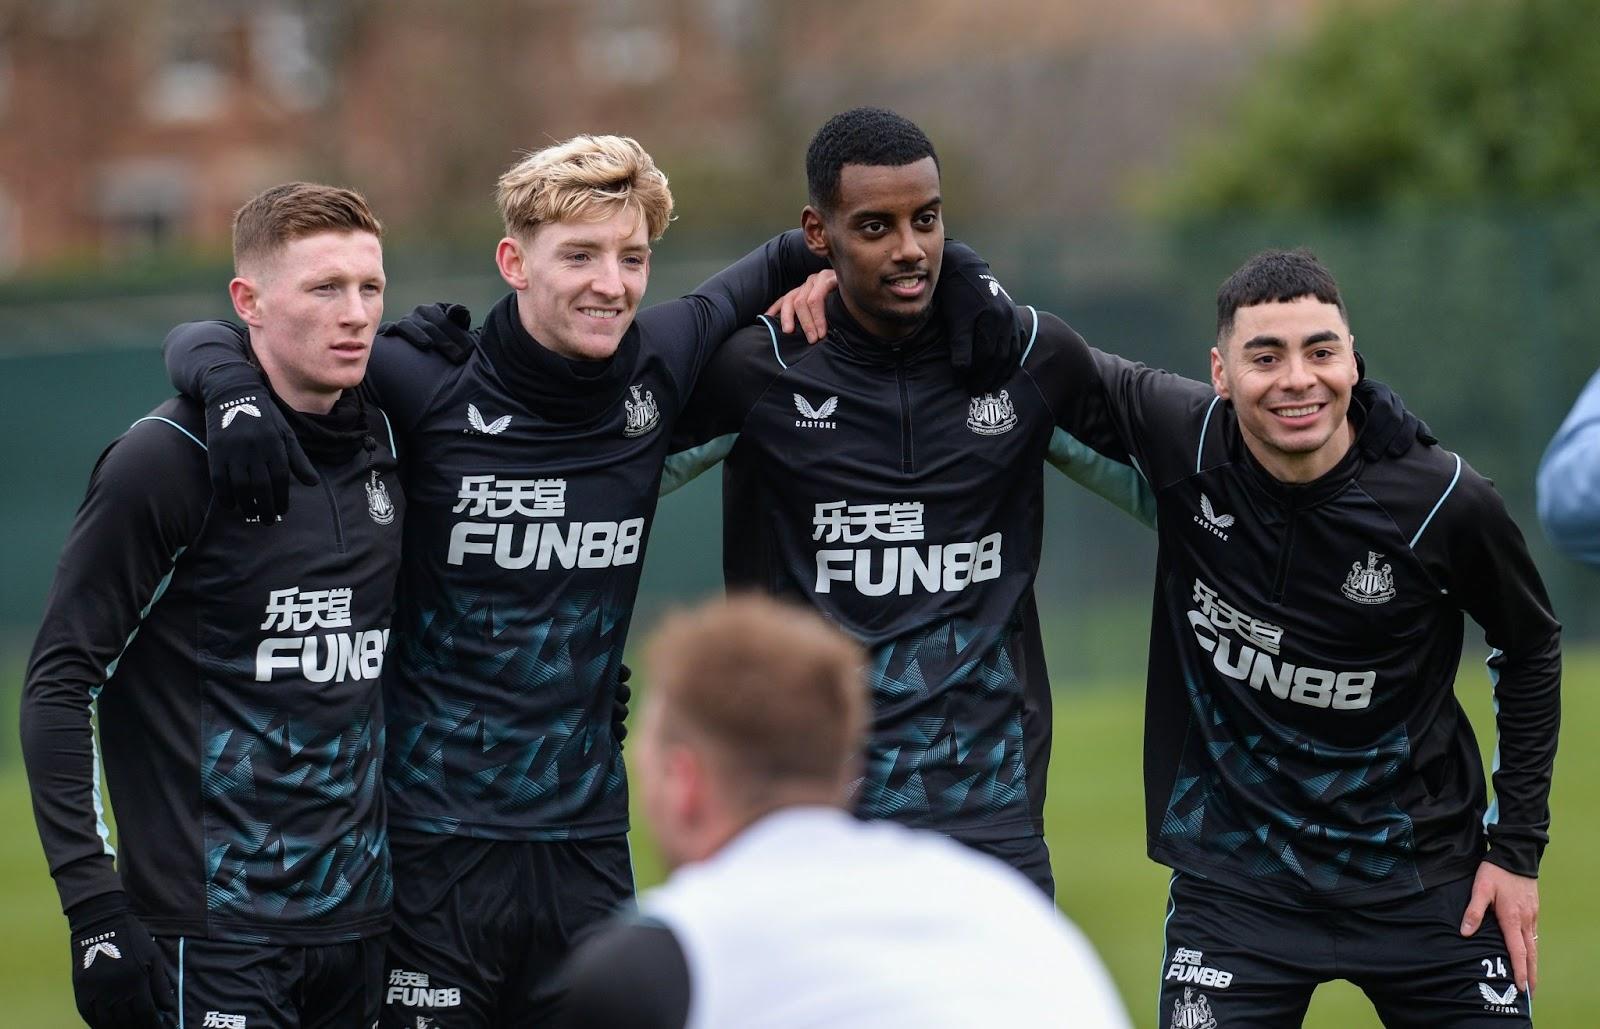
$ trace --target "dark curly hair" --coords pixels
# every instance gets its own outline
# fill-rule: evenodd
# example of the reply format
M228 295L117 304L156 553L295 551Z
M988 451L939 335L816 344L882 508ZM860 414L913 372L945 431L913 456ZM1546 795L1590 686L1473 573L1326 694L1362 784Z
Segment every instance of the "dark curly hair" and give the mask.
M875 107L858 107L833 116L818 130L809 143L806 156L806 170L810 204L821 211L831 211L838 202L841 171L845 164L898 167L932 157L938 167L938 158L930 140L914 123L889 110Z

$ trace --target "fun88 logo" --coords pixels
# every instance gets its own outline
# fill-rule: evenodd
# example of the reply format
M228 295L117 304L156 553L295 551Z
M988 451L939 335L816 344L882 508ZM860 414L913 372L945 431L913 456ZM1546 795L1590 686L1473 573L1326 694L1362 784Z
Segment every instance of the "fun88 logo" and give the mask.
M434 1008L459 1006L461 1002L461 992L459 988L451 987L431 988L428 973L397 969L391 971L385 1003L405 1006Z

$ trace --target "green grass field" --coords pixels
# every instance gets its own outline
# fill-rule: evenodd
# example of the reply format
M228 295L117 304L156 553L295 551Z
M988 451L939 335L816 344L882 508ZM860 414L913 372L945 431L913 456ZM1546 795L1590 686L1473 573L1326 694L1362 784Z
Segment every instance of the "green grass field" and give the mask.
M1141 693L1129 688L1102 688L1058 695L1055 746L1049 794L1048 827L1061 904L1100 948L1139 1027L1166 1029L1166 1021L1157 1022L1156 1002L1168 873L1144 857L1140 777ZM1541 985L1535 1005L1541 1029L1576 1029L1597 1024L1585 977L1600 952L1600 888L1595 887L1595 853L1600 851L1600 796L1590 790L1600 778L1600 752L1589 749L1600 719L1600 652L1581 652L1568 656L1563 741L1554 794L1554 842L1547 852L1542 878ZM0 839L0 911L4 911L4 933L0 935L0 995L6 999L7 1024L46 1029L78 1025L71 1002L65 926L35 837L23 776L15 755L15 692L0 688L6 704L0 715L0 823L14 827ZM1306 1024L1321 1029L1354 1029L1379 1025L1359 992L1343 983L1319 989ZM1493 742L1487 682L1480 665L1465 661L1461 693L1483 740ZM646 833L635 833L634 852L641 887L659 881L661 872Z

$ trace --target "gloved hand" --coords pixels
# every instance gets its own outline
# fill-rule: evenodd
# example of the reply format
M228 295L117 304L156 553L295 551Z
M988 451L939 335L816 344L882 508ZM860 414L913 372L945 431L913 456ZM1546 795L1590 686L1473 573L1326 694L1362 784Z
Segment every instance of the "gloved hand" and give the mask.
M628 702L631 698L631 690L629 683L631 676L631 670L625 663L620 665L613 701L611 726L615 740L620 745L627 735L626 719L628 712Z
M383 324L378 332L403 339L417 349L436 351L454 364L464 363L478 345L477 335L471 330L472 316L468 308L459 304L441 302L419 306L398 321Z
M71 928L72 980L78 1012L91 1029L157 1029L161 1024L161 1010L171 1005L172 988L162 957L148 932L129 909L124 893L100 895L75 905L67 912Z
M1020 363L1023 348L1021 327L1013 300L990 272L988 264L966 245L947 239L936 297L951 350L951 362L958 378L974 397L997 389L1015 373Z
M1356 358L1359 378L1352 395L1366 409L1367 417L1356 443L1367 460L1403 457L1417 442L1433 446L1439 442L1424 422L1406 408L1398 395L1384 383L1366 378L1364 358L1356 351Z
M264 523L273 523L287 508L291 474L305 485L316 485L320 480L272 398L261 372L246 363L224 365L208 375L204 384L207 453L215 499L224 507L236 507L248 518L258 518Z

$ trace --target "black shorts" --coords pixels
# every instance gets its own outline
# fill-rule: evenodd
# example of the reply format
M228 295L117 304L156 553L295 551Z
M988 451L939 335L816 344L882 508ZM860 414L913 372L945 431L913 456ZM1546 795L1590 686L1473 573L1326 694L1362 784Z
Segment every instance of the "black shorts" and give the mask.
M1475 935L1464 939L1458 929L1471 895L1471 876L1399 900L1353 908L1299 908L1273 903L1179 873L1173 877L1167 919L1158 1026L1168 1029L1278 1029L1301 1025L1316 985L1342 978L1363 989L1386 1027L1505 1029L1531 1026L1529 1000L1513 982L1509 955L1492 909Z
M1044 836L1030 836L1006 840L975 842L962 841L966 846L995 858L1019 871L1031 881L1051 900L1055 900L1055 886L1048 848Z
M571 946L633 899L632 861L626 836L567 842L504 841L434 835L390 828L395 887L395 925L390 935L381 1025L388 1029L477 1029L548 1025L562 993L556 973Z
M198 938L156 936L174 992L168 1023L182 1029L228 1029L266 1027L277 1029L366 1029L375 1025L382 1005L385 940L383 936L325 945L277 945L241 943Z

